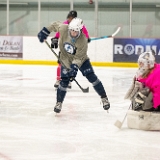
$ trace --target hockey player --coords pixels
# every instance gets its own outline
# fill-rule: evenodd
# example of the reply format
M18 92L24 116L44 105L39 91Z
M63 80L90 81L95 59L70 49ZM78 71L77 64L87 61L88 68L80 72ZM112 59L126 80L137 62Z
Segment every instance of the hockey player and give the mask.
M77 17L77 11L73 10L69 12L67 16L67 20L66 20L62 23L66 24L69 24L72 20L73 18ZM58 32L57 31L54 37L54 38L51 39L51 48L56 48L54 49L58 48L58 40L60 36L60 33ZM55 84L54 85L55 88L58 88L61 78L61 72L60 74L61 69L61 65L59 61L58 60L57 75L57 79ZM85 35L88 40L89 43L90 41L90 40L88 32L85 26L83 26L82 31ZM68 88L71 88L71 83L69 83ZM60 52L59 55L60 57Z
M54 112L59 113L61 112L63 102L67 91L67 87L70 81L74 81L72 80L77 76L78 68L82 73L88 80L93 86L95 90L101 98L103 105L104 110L108 110L110 108L110 104L108 99L104 88L101 82L95 74L87 54L88 46L88 41L85 35L82 33L83 23L82 19L78 18L74 18L68 25L63 24L59 22L55 22L51 24L51 25L47 27L43 27L43 29L38 33L38 37L40 42L44 42L47 38L51 32L60 32L61 37L59 41L59 46L61 54L60 59L61 62L63 62L61 69L61 79L60 84L57 90L57 102L54 108ZM69 70L65 68L65 67L69 68Z
M139 56L138 61L139 68L138 69L137 74L133 81L135 86L132 91L130 95L127 97L130 97L132 104L132 110L128 110L127 115L127 123L128 127L133 129L148 130L160 130L160 122L159 124L160 118L160 64L155 63L155 58L152 52L144 52Z
M135 106L133 106L134 110L154 111L158 110L156 111L160 110L160 65L155 62L155 57L153 53L151 52L145 52L141 54L138 59L138 64L139 66L136 77L134 82L132 94L131 94L126 97L129 97L132 101Z
M138 59L139 68L137 72L137 80L142 83L144 87L148 87L150 91L153 95L152 104L152 106L151 110L159 110L160 104L160 65L156 63L155 62L155 57L152 52L145 52L141 54Z

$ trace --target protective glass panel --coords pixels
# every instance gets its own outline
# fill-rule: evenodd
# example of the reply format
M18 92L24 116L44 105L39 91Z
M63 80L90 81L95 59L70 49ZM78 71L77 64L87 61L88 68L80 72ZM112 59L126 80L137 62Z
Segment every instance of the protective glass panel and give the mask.
M159 0L155 0L151 1L152 0L146 0L139 2L138 0L134 0L133 2L132 17L132 37L145 38L159 38L160 32L159 28L160 24L160 7Z
M38 22L38 2L36 1L10 1L9 10L9 34L12 35L30 35L35 36L37 34Z
M5 3L1 3L0 1L0 21L1 19L0 28L0 35L6 35L7 31L7 5Z

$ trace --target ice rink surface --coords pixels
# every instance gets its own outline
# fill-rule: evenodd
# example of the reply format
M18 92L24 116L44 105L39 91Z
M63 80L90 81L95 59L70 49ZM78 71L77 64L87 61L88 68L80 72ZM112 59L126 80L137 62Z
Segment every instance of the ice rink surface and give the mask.
M116 120L122 121L130 104L130 100L124 100L124 96L130 85L136 70L135 68L127 68L93 67L97 75L102 82L108 95L111 105L109 113L103 110L100 98L94 90L89 82L79 72L76 79L83 88L89 87L89 93L83 93L73 81L72 85L72 89L69 89L65 99L61 113L57 115L52 111L56 103L56 92L53 86L56 79L56 66L24 65L1 65L0 66L0 160L160 160L160 131L146 131L130 129L127 126L127 118L121 129L117 128L114 124Z

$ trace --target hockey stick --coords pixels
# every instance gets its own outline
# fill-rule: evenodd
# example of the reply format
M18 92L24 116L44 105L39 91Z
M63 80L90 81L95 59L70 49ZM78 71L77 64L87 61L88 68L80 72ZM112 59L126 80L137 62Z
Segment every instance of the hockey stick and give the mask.
M62 63L64 62L60 60L58 56L55 52L51 47L47 41L44 42L47 44L47 45L51 50L56 57L64 67L68 70L68 69L64 63ZM79 87L84 93L88 93L89 91L89 87L85 88L82 88L81 86L75 78L73 78L73 79Z
M113 37L117 34L118 34L119 30L120 32L121 27L118 27L116 31L111 35L99 37L93 38L90 39L92 40L90 41L103 39Z
M124 118L122 122L121 122L118 120L116 121L114 125L120 129L121 129L122 126L126 118L127 114L128 113L126 113ZM127 111L129 110L132 105L132 103L131 103Z

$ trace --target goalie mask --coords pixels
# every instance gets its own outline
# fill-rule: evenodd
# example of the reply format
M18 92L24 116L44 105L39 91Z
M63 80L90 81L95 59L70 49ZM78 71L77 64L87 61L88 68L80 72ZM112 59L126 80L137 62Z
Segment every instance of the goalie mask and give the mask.
M154 67L155 62L155 58L152 52L145 52L143 53L139 56L138 61L139 68L137 72L137 77L142 76L148 72L148 71Z
M80 36L82 28L83 28L83 23L82 19L78 18L73 18L71 22L69 24L68 28L70 37L74 39L76 39Z

